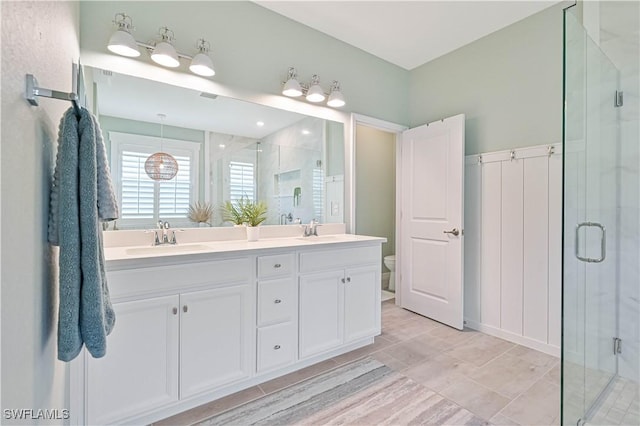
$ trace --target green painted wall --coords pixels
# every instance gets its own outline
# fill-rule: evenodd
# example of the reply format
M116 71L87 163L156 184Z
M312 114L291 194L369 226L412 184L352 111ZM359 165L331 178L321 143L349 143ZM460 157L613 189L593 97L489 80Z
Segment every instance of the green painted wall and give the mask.
M395 254L395 199L396 195L395 150L395 135L369 127L358 125L356 129L356 207L356 233L387 238L387 243L382 245L383 256Z
M147 42L156 35L160 26L166 26L175 32L177 49L182 52L193 54L197 38L204 38L212 44L211 56L216 70L215 81L229 86L269 94L280 94L282 82L289 66L296 67L301 81L309 81L313 74L318 74L326 91L331 80L340 81L347 104L342 110L353 111L399 123L406 123L408 119L408 94L409 72L352 46L247 1L177 1L169 2L147 1L142 2L128 1L109 2L101 1L81 2L80 37L82 49L107 53L106 45L114 28L112 22L116 13L125 12L133 18L136 40ZM143 52L141 58L149 62L148 55ZM185 64L179 69L187 72Z
M466 154L470 154L557 142L561 142L562 130L562 42L563 4L558 4L528 18L487 36L411 71L409 97L410 127L417 126L461 113L466 114Z

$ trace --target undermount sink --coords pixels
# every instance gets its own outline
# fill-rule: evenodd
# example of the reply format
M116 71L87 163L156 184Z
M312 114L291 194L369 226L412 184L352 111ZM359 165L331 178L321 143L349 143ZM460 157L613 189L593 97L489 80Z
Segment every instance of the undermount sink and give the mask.
M126 249L126 253L129 255L150 255L155 254L160 255L165 254L178 253L195 252L199 251L210 250L211 248L206 245L197 244L183 245L177 244L175 245L164 245L145 247L139 247Z
M323 236L319 236L299 237L296 239L307 242L317 242L328 241L337 240L339 236L333 235L327 235ZM341 234L340 236L341 239L344 238Z

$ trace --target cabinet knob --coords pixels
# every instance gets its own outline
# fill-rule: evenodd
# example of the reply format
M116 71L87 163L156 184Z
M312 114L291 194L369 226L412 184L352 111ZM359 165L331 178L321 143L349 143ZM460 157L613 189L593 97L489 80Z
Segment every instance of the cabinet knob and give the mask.
M178 311L178 308L177 307L173 307L172 311L173 313L173 315L177 315Z
M185 305L183 307L183 312L186 312L184 313L188 312L188 307L189 306Z
M278 350L282 347L279 345L275 345L274 348L274 350Z
M274 268L280 268L282 265L279 263L275 264L274 263Z
M276 304L280 304L282 302L281 299L275 299L274 302Z
M351 282L351 278L349 277L348 276L346 280L348 281L346 282Z
M345 283L345 278L342 278L341 281L343 283Z

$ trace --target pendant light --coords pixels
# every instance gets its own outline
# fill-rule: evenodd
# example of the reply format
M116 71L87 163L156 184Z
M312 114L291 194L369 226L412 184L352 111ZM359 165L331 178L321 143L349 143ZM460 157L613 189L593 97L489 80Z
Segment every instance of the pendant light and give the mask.
M160 152L157 152L149 156L145 162L145 171L152 180L159 181L164 181L173 179L177 175L179 168L176 159L171 155L162 151L163 139L163 121L166 116L165 114L158 114L161 124L161 141Z

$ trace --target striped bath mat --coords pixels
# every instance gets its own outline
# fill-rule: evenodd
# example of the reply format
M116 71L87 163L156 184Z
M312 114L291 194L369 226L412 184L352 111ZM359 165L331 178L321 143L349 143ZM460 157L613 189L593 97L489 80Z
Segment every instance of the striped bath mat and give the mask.
M198 424L201 425L290 425L294 424L313 425L347 424L352 425L484 425L485 421L452 402L373 359L366 358L337 368L320 375L215 416Z

